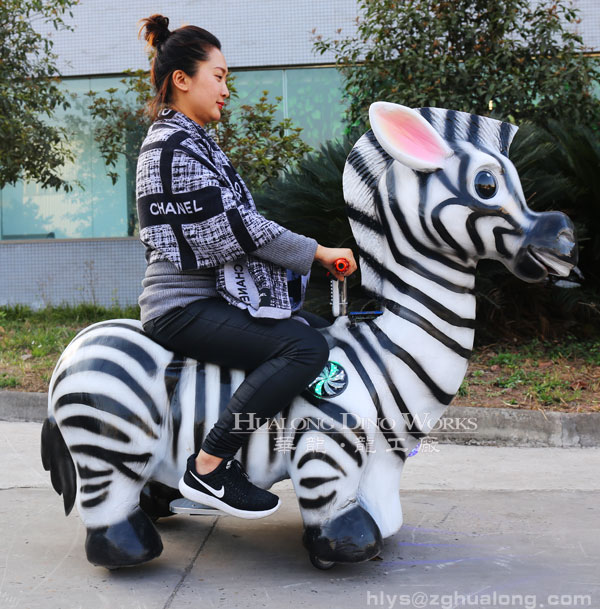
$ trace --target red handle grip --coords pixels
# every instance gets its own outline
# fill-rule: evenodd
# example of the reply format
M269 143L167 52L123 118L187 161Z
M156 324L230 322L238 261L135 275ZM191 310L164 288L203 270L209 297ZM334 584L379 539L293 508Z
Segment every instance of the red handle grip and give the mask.
M348 260L344 258L339 258L335 260L334 265L337 271L341 273L343 273L349 269L350 264Z

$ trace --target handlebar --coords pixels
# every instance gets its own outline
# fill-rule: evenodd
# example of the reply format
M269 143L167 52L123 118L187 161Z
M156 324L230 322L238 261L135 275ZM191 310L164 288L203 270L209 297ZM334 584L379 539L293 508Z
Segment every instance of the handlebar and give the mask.
M345 258L339 258L334 261L334 266L338 272L343 273L348 270L350 265L349 261Z
M331 298L332 312L334 317L343 316L347 315L347 281L337 281L333 280L331 283ZM349 261L345 258L339 258L335 260L333 265L337 272L344 273L349 269L350 265Z

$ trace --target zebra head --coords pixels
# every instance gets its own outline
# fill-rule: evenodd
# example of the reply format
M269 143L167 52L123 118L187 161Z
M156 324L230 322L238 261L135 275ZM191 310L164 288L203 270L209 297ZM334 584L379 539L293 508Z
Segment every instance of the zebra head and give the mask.
M517 130L516 126L489 118L460 112L435 108L412 109L388 102L376 102L371 106L369 115L372 129L371 144L378 148L381 161L380 166L385 166L384 186L394 217L401 216L406 225L402 230L416 235L424 248L432 251L432 257L441 256L467 268L474 267L479 258L499 259L514 275L528 282L542 281L549 274L567 277L577 262L577 249L573 225L567 216L559 212L535 213L527 206L517 171L508 158L508 148Z

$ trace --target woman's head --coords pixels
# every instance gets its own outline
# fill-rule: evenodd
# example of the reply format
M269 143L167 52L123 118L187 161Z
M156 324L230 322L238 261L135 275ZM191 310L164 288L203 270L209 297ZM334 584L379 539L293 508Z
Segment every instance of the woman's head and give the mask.
M185 26L171 32L168 28L169 20L161 15L154 15L142 21L140 32L145 29L144 38L156 50L151 69L151 80L157 93L151 104L151 111L154 119L163 107L174 107L202 125L210 121L219 120L221 109L225 99L229 94L226 84L227 67L219 40L204 29L194 26Z

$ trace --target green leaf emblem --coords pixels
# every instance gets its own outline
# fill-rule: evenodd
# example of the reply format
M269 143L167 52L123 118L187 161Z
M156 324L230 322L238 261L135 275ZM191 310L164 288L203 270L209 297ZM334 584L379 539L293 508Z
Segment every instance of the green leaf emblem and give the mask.
M321 398L335 397L341 394L346 389L348 382L348 377L344 368L338 362L329 361L325 366L317 378L308 386L308 390L316 397Z

